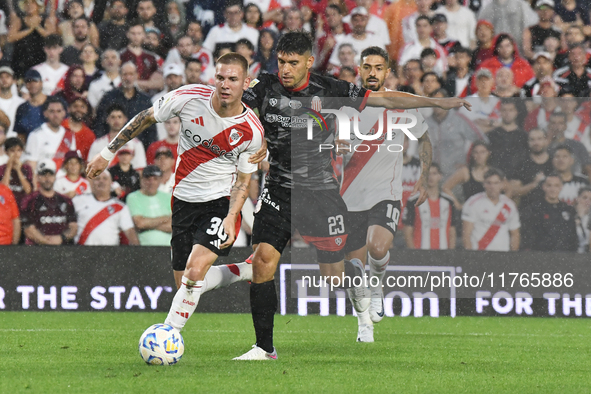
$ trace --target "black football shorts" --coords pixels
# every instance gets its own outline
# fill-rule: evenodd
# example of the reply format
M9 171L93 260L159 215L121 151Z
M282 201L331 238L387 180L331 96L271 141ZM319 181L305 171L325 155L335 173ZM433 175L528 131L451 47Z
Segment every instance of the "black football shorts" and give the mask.
M348 223L348 230L349 234L345 249L346 253L352 252L361 248L366 244L368 228L374 225L380 226L390 231L394 237L396 232L401 211L401 201L386 201L381 201L370 209L365 211L353 212L348 213L349 222Z

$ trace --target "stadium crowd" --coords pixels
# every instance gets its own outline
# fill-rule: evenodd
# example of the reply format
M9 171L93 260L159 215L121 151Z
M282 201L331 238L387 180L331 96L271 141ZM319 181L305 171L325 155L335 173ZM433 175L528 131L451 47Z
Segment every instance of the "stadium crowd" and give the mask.
M465 97L473 104L472 111L423 110L433 147L433 165L429 173L428 202L416 207L410 192L419 178L420 161L413 154L413 144L405 145L403 180L405 190L399 247L437 249L589 251L591 192L588 179L591 173L591 48L591 0L321 0L227 0L111 0L2 0L0 10L0 244L170 245L170 200L181 125L178 117L152 127L119 151L108 172L89 182L82 176L86 161L98 154L133 116L183 84L213 84L216 58L234 50L250 61L250 77L278 71L275 44L283 32L304 29L316 39L314 71L358 84L361 50L374 45L388 50L392 70L384 83L387 88L433 97ZM264 162L252 185L244 217L251 217L267 167ZM235 245L247 246L252 220L243 220L242 234ZM488 208L504 204L497 218L487 218ZM293 243L302 246L303 240L294 238Z

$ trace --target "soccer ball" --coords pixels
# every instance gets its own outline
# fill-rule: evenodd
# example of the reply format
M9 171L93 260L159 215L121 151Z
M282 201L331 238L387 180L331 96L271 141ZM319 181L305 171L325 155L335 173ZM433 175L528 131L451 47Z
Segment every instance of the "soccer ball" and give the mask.
M139 352L141 357L147 364L156 365L172 365L178 362L182 357L184 350L184 342L180 332L171 326L166 324L156 324L149 327L141 336L139 342Z

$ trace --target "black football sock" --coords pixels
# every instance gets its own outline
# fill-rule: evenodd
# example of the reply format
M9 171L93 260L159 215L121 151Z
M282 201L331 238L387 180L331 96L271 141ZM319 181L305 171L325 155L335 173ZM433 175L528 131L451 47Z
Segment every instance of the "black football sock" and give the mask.
M277 307L277 297L274 280L258 284L252 283L250 287L250 294L251 310L256 336L256 345L269 353L273 352L273 335L274 317Z

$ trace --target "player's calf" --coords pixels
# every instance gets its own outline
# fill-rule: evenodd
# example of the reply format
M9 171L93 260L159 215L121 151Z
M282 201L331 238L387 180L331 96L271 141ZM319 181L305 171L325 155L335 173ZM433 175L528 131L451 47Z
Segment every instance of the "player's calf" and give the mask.
M242 281L252 281L253 274L252 265L252 260L253 254L243 262L225 265L211 266L207 273L204 280L204 285L202 293L216 289L226 287L234 283Z

